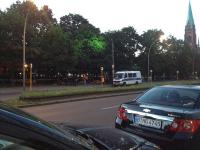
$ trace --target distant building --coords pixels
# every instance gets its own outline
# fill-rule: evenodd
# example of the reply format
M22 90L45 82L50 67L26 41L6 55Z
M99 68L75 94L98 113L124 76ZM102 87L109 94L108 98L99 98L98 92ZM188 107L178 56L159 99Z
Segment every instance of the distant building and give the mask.
M188 16L185 28L185 34L184 39L185 43L187 43L190 47L192 50L193 55L192 58L192 75L196 74L198 72L194 71L197 70L198 64L197 66L198 62L196 56L196 54L200 54L200 49L199 40L198 38L198 43L197 45L196 30L193 16L191 4L189 1L188 14Z
M196 49L197 47L196 32L194 20L191 6L191 3L189 2L188 12L188 16L185 28L185 34L184 39L187 44L193 49Z

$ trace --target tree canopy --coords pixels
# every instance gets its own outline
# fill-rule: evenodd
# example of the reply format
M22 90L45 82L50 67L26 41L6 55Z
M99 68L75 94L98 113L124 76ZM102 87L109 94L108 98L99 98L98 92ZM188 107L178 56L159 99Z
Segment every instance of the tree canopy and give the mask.
M137 33L136 29L131 26L122 28L121 30L117 30L101 33L100 29L91 24L86 18L78 14L67 14L61 17L59 22L54 18L52 10L48 6L44 6L39 10L36 5L29 1L23 2L17 1L4 11L0 11L0 51L2 55L0 55L0 78L17 78L19 73L22 71L22 38L25 19L27 15L26 46L26 63L33 63L33 71L38 74L43 74L50 77L58 73L62 74L64 76L69 73L74 73L79 74L83 73L98 74L100 73L100 67L103 66L108 74L111 74L112 58L112 48L114 48L115 70L141 70L144 77L147 77L147 56L150 52L150 68L153 72L154 77L158 79L175 79L177 70L180 72L180 77L185 79L190 78L193 72L194 71L199 73L200 71L197 65L199 62L198 58L200 54L195 50L191 49L185 42L172 36L170 36L161 43L160 38L164 33L158 29L153 29L143 32L141 35ZM114 45L114 47L112 47L112 41Z

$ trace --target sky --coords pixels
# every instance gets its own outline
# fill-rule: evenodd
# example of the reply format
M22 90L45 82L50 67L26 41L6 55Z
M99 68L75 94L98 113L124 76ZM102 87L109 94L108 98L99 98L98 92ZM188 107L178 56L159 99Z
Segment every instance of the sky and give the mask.
M160 29L164 32L166 36L172 35L180 39L184 39L184 31L187 18L189 0L35 0L36 5L40 8L44 5L48 5L52 10L55 18L59 19L62 16L66 15L70 13L76 14L80 14L96 27L100 28L101 32L105 32L111 30L119 30L124 27L133 26L139 34L141 34L149 29ZM192 7L194 19L196 27L197 37L200 36L200 0L190 0ZM0 9L4 10L17 0L0 0Z

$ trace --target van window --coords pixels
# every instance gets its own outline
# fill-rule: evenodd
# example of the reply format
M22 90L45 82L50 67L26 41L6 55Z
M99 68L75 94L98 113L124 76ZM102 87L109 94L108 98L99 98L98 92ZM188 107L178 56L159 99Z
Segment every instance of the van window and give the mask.
M133 77L136 77L136 73L133 73Z
M128 73L128 77L131 78L133 77L133 74L132 73Z

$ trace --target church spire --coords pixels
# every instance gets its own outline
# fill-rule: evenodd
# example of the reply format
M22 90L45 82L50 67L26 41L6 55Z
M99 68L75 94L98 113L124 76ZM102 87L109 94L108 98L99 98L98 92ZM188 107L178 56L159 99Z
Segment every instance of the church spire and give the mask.
M186 26L189 26L187 25L191 26L195 26L194 21L192 10L191 4L189 0L188 14L187 22Z
M186 43L192 48L195 49L197 47L196 38L196 31L194 21L192 10L191 4L189 1L188 14L187 23L185 27L185 38L184 38Z

